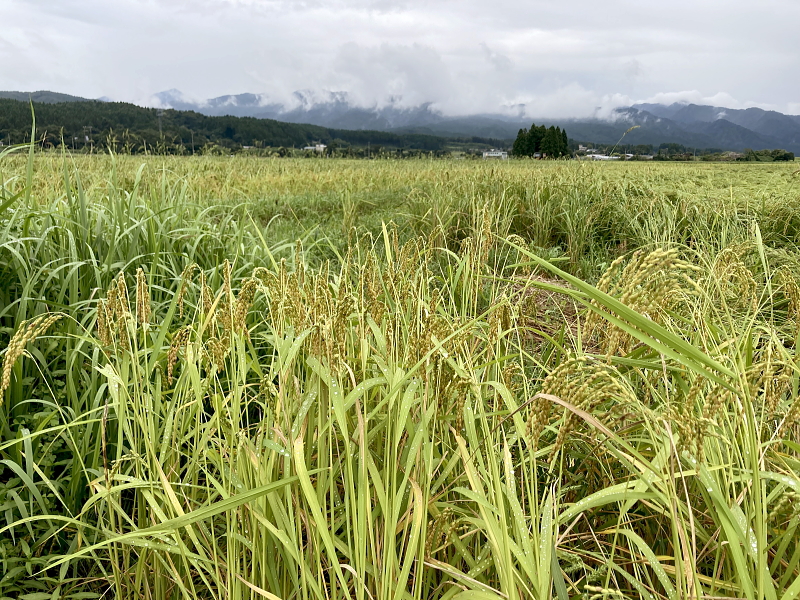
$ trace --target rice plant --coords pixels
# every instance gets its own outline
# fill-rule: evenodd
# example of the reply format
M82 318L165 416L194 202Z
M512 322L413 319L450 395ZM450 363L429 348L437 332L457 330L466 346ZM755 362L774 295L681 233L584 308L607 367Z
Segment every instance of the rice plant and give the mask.
M0 158L2 380L0 489L2 597L476 599L735 598L788 600L800 594L800 464L797 347L800 304L795 233L782 214L798 199L790 167L771 166L770 194L759 187L764 171L750 166L468 164L452 162L372 163L306 160L77 158L32 154ZM700 176L741 185L688 189Z

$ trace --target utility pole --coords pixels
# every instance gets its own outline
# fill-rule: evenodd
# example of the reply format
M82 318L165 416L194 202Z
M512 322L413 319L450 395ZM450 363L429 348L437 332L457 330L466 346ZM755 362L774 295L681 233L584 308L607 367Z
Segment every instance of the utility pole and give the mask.
M159 134L163 139L162 129L162 125L161 118L163 113L163 109L158 108L160 109L157 109L157 114L159 130Z

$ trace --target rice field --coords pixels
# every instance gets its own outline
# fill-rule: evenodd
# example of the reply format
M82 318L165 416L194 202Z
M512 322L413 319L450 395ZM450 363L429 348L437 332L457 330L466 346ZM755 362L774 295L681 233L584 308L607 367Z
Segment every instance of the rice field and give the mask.
M24 150L0 156L0 598L476 600L793 599L800 595L800 249L800 172L796 164L592 164L568 162L374 161L221 157L189 158L29 154Z

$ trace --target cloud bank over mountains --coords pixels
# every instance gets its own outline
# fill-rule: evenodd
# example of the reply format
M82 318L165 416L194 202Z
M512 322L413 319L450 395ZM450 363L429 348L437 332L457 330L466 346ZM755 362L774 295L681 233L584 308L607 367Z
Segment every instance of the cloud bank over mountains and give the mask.
M276 97L266 93L229 94L212 98L201 98L187 94L175 88L148 96L134 103L155 108L173 108L183 110L196 110L205 114L245 116L258 115L258 107L263 108L265 114L310 110L321 105L336 104L376 111L388 109L403 110L416 110L423 106L437 114L454 117L486 114L513 119L592 119L615 120L620 118L618 109L635 105L652 104L692 104L737 109L758 108L771 111L781 111L778 105L767 103L743 102L724 92L708 96L696 90L658 93L646 98L635 98L622 94L598 95L573 83L548 95L523 98L503 104L486 104L482 110L470 110L471 106L454 110L445 103L432 101L425 96L413 97L414 103L400 93L380 98L372 98L344 91L298 90L286 97ZM783 113L800 114L800 103L789 103Z
M153 91L178 88L195 102L233 92L263 92L265 104L293 105L297 90L315 90L315 94L346 91L349 102L358 106L412 108L426 103L446 115L497 113L557 118L611 115L614 108L642 101L665 103L683 101L739 108L755 106L800 113L800 93L794 73L800 72L800 55L795 48L795 26L800 20L800 4L794 0L764 0L758 3L742 0L674 0L667 5L630 0L554 2L511 0L490 3L483 0L300 0L38 0L1 0L4 28L0 49L0 89L51 89L84 96L153 104Z
M754 107L734 108L679 101L668 104L657 102L644 102L600 110L588 117L553 118L537 115L534 120L539 124L557 124L566 127L571 138L584 142L604 144L615 143L625 134L627 144L646 144L677 143L696 148L714 148L729 150L782 148L800 153L800 116ZM476 137L512 140L520 128L529 126L532 120L524 105L504 112L449 116L430 103L409 106L397 101L369 107L359 106L345 93L295 92L291 104L281 104L264 95L250 94L229 95L197 102L175 89L155 95L154 104L161 107L195 111L211 116L255 117L341 129L374 130L459 137ZM654 100L696 98L701 102L724 99L719 97L709 99L691 92L680 95L658 96Z

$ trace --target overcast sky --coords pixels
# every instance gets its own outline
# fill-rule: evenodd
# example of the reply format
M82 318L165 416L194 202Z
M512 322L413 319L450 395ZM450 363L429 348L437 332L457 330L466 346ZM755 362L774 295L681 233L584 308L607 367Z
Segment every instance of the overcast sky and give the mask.
M738 108L755 105L800 114L800 0L299 0L0 0L0 89L22 91L45 89L79 95L145 103L157 92L174 88L195 99L246 92L264 93L276 101L287 101L294 90L345 91L360 105L383 105L391 99L407 106L429 101L446 114L511 111L523 103L528 116L579 117L638 101L688 101Z

